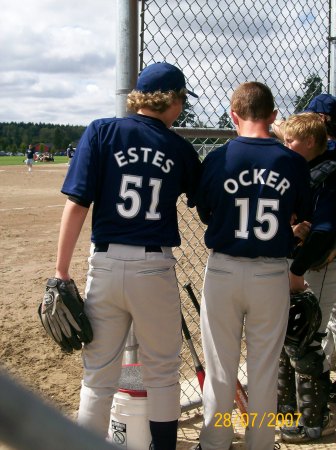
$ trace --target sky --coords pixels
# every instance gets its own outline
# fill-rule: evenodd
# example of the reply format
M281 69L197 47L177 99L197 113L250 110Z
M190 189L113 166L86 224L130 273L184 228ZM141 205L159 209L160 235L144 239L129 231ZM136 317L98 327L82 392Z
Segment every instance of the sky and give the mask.
M324 87L327 87L328 15L328 3L324 0L226 0L171 0L167 2L160 0L147 2L149 7L146 13L148 26L145 30L144 39L146 43L144 58L148 62L148 55L159 55L172 63L176 61L185 73L189 86L199 95L199 99L190 101L197 118L207 126L216 127L221 116L229 111L230 98L234 89L242 82L256 80L266 84L270 87L275 98L280 117L293 114L296 97L305 94L304 82L309 76L316 74L323 79Z
M151 0L145 17L148 23L145 33L145 63L166 60L183 68L189 87L199 93L199 99L190 101L197 117L208 126L216 126L219 118L229 107L229 99L233 89L238 83L253 79L266 83L273 89L279 109L290 114L296 96L304 94L302 87L306 77L315 71L325 80L326 71L327 27L325 5L321 13L322 0L233 0L226 2L215 0ZM115 117L116 30L117 0L0 0L0 122L24 122L87 125L96 117Z
M0 0L0 122L24 122L86 125L98 117L113 117L115 113L114 99L115 95L116 0Z

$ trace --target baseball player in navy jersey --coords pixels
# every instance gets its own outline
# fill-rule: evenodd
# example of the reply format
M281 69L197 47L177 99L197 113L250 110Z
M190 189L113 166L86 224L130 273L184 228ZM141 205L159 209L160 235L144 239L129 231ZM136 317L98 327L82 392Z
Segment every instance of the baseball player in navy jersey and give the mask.
M313 340L305 349L299 358L291 358L291 354L287 355L286 348L281 353L278 392L278 409L283 413L293 413L297 411L303 415L298 426L282 428L282 439L287 442L300 443L312 441L335 432L335 425L329 413L328 405L330 385L330 367L323 350L322 341L336 297L336 267L332 256L336 242L336 152L331 147L331 142L327 140L327 131L324 122L319 115L313 112L305 112L291 117L284 122L283 133L277 133L289 148L300 154L308 161L312 179L311 183L313 195L313 213L311 221L296 224L293 228L294 233L298 240L290 267L290 287L293 292L304 291L308 282L309 286L317 296L322 314L321 325Z
M310 208L309 183L309 171L304 158L288 149L270 136L269 128L276 116L273 96L268 87L258 82L248 82L239 86L234 92L231 99L231 115L239 136L205 157L197 201L197 207L202 221L208 225L205 234L205 242L210 252L205 274L201 308L201 331L207 372L204 388L204 423L200 436L200 447L204 450L229 450L233 437L233 420L231 416L234 402L243 325L246 333L248 386L248 411L250 422L245 434L247 450L274 450L275 429L268 419L277 413L277 378L279 359L286 332L289 307L289 291L287 253L291 247L293 239L291 220L293 213L302 219L307 218Z
M320 293L321 298L322 308L325 301L330 304L333 298L334 305L326 331L328 335L322 340L322 345L328 361L330 363L332 358L336 351L336 263L335 258L336 254L335 249L329 248L330 252L328 265L324 269L324 275L322 276L323 270L306 272L305 277L308 282L315 287L317 293ZM307 107L306 111L314 112L319 114L323 120L326 127L328 137L327 152L323 155L326 160L336 160L336 97L330 94L325 93L314 97ZM334 382L330 392L332 396L331 400L336 401L336 382ZM328 190L328 186L332 178L330 178L328 183L323 186ZM335 204L332 200L331 204Z
M33 162L34 164L34 159L35 147L31 144L30 143L28 147L26 150L26 163L28 167L28 172L32 172Z
M79 142L61 191L68 196L62 218L58 250L56 277L66 280L70 278L69 267L76 242L91 203L93 203L92 224L92 242L85 296L85 311L93 328L93 341L83 347L84 374L81 391L78 418L80 424L92 428L106 437L108 431L111 406L114 394L118 388L124 347L132 320L139 345L139 355L143 370L143 383L147 391L149 422L154 450L172 450L176 448L177 422L180 414L179 357L182 343L180 301L174 266L176 262L171 249L181 243L178 230L176 202L181 193L185 193L190 207L194 206L194 199L200 168L198 156L192 145L169 129L180 114L187 94L198 97L187 90L184 75L177 67L167 63L156 63L145 68L139 76L135 90L128 95L127 105L132 114L125 118L103 119L92 121Z

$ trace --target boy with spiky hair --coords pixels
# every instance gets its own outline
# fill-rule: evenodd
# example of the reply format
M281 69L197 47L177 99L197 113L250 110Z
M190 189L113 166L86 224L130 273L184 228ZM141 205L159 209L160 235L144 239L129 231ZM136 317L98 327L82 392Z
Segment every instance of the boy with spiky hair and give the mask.
M239 136L211 153L204 160L197 202L197 206L201 219L208 225L205 235L205 242L210 251L205 276L201 307L201 332L207 371L203 392L204 414L204 425L200 435L199 449L208 450L229 450L233 437L233 421L232 414L240 356L240 350L243 326L245 326L247 353L249 424L245 435L248 450L274 450L275 430L266 418L275 417L277 409L277 377L280 353L284 342L288 319L289 303L289 291L287 255L293 243L291 220L294 213L302 220L306 219L310 210L309 171L305 160L270 136L269 129L277 114L272 93L268 87L258 82L247 82L239 86L234 92L231 99L231 116Z

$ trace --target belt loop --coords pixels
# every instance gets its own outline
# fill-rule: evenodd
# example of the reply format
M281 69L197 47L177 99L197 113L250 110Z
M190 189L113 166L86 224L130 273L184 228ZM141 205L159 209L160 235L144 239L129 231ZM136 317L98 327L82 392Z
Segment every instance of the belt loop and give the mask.
M121 251L125 251L126 252L128 247L129 248L134 249L135 253L139 253L137 252L142 250L139 249L143 249L144 252L149 253L162 253L163 251L163 247L154 245L142 246L118 244L101 243L99 244L92 244L94 249L93 251L96 252L108 252L110 247L116 247L120 249ZM170 247L165 247L168 248Z
M162 248L162 252L164 256L169 257L173 257L173 252L171 247L160 247Z
M152 246L145 246L145 251L148 253L152 253L150 252L155 253L153 252L158 253L162 253L162 247L158 246L154 246L150 245Z
M109 247L109 244L107 243L100 243L102 244L98 244L94 245L94 252L107 252Z

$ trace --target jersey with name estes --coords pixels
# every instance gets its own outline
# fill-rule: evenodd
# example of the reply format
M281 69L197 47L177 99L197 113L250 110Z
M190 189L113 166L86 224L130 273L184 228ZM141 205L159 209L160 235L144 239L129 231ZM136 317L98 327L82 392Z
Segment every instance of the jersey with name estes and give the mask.
M201 217L208 225L205 235L206 247L233 256L256 258L257 257L286 257L293 245L293 235L290 223L292 214L296 214L298 220L309 220L311 211L311 203L309 181L309 168L304 158L284 146L272 138L249 138L240 136L207 155L203 163L201 180L197 198L197 206Z
M65 194L75 197L88 204L93 202L92 225L92 243L116 243L134 245L178 246L181 242L178 229L176 205L178 197L183 193L187 195L188 206L195 206L194 199L200 172L200 162L197 153L190 143L165 126L162 121L146 116L135 114L125 118L99 119L92 122L85 131L78 145L61 191Z

